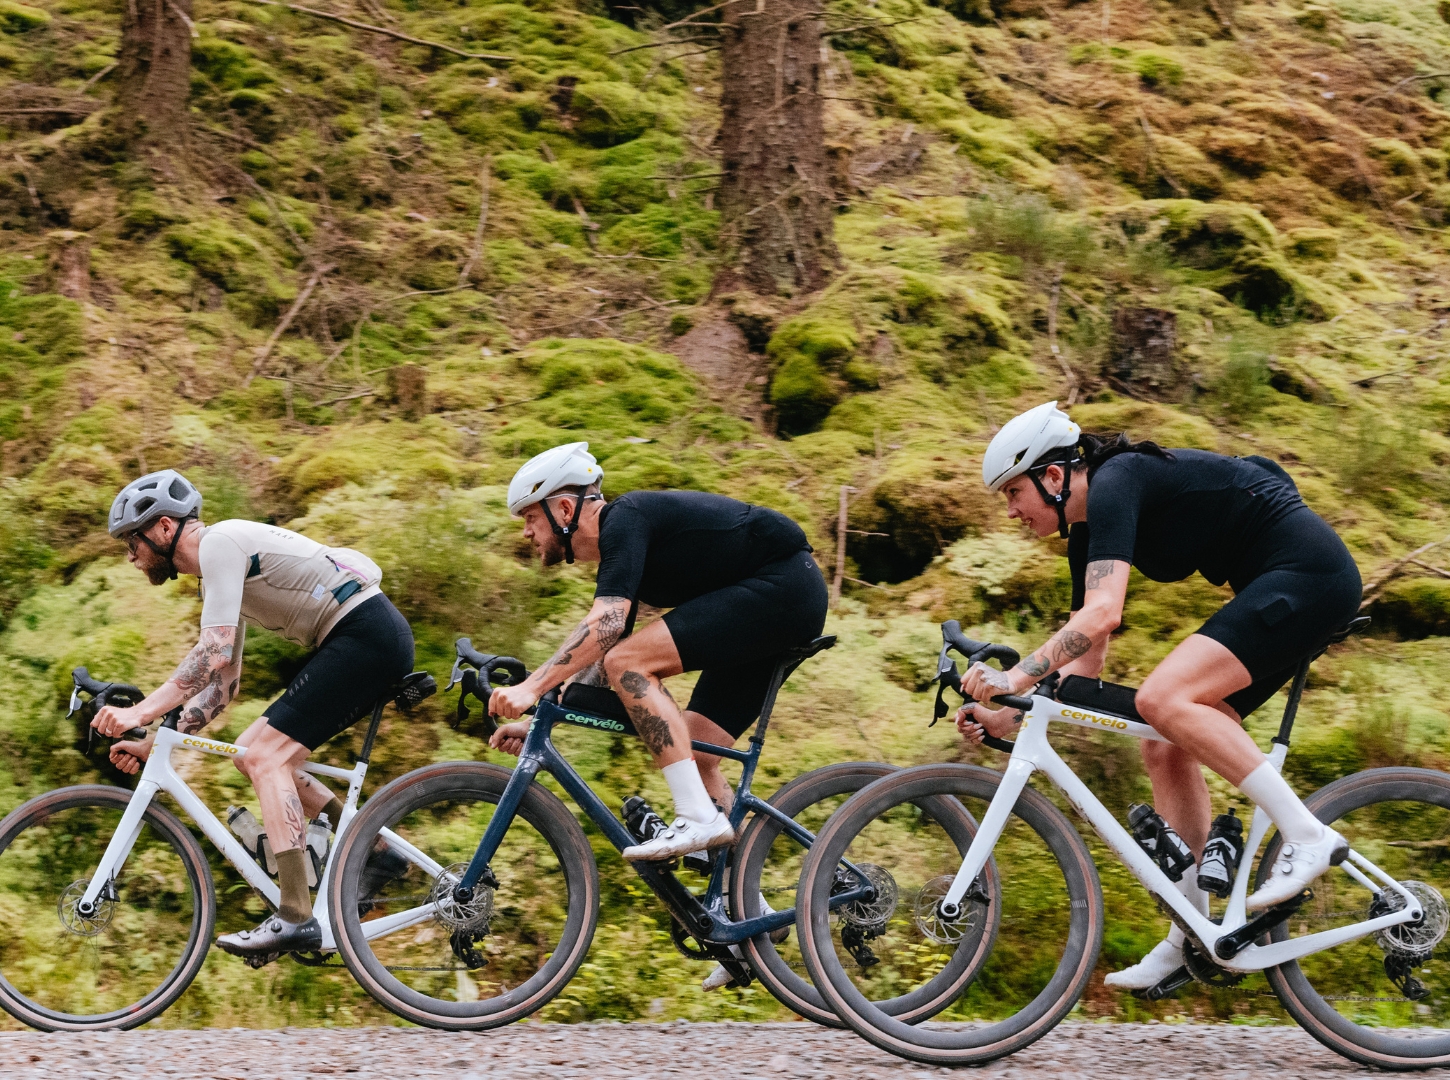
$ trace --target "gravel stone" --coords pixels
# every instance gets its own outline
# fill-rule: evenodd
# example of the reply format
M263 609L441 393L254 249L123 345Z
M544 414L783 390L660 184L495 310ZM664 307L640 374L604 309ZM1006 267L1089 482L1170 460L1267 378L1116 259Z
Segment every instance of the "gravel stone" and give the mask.
M183 1080L297 1080L333 1075L343 1080L536 1080L541 1077L635 1080L681 1075L736 1080L845 1080L934 1080L953 1071L893 1058L850 1033L799 1023L751 1024L674 1022L668 1024L614 1023L567 1025L524 1023L488 1033L445 1033L414 1028L149 1030L85 1034L0 1033L0 1073L8 1080L55 1080L159 1073ZM1323 1080L1382 1075L1331 1053L1297 1028L1202 1024L1155 1024L1065 1023L1021 1053L971 1071L971 1078L1028 1073L1062 1080L1154 1080L1167 1075L1179 1080L1260 1080L1270 1069L1277 1080Z

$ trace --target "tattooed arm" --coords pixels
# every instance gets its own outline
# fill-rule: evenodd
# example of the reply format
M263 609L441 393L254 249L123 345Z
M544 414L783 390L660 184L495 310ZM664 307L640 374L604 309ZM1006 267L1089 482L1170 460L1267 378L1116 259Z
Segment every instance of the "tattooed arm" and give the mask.
M545 693L560 685L572 676L596 664L624 635L632 601L622 597L597 597L588 615L575 629L550 660L541 666L524 682L517 686L496 688L490 698L489 711L493 715L515 720Z
M217 717L235 697L239 687L245 639L245 622L236 628L234 641L231 650L232 659L224 668L212 670L203 688L188 700L183 709L177 728L184 734L192 734L200 730ZM203 638L217 628L209 628L203 631Z
M222 672L232 669L235 650L239 674L240 652L236 626L202 628L199 642L184 659L168 681L134 707L126 708L105 707L98 711L92 724L102 735L113 737L133 728L145 725L173 709L198 697L207 695ZM230 699L229 694L213 711L212 716ZM224 690L232 685L228 682Z
M970 668L963 679L963 692L981 701L1000 694L1022 694L1052 672L1071 668L1072 672L1086 674L1088 667L1100 672L1109 636L1121 621L1130 564L1117 560L1102 560L1089 563L1085 572L1085 605L1073 614L1067 624L1043 646L1027 656L1011 671L999 672L979 663Z

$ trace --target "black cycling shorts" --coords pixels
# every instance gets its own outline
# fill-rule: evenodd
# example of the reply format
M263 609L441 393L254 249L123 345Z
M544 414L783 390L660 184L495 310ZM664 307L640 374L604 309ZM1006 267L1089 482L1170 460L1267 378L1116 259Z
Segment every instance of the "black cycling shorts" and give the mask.
M1226 698L1225 702L1244 718L1261 706L1292 678L1301 660L1321 650L1331 635L1356 616L1363 592L1359 571L1342 540L1323 519L1306 507L1294 511L1271 526L1255 545L1250 560L1257 564L1250 580L1236 588L1236 596L1196 632L1223 644L1245 665L1254 682Z
M757 720L780 652L807 644L823 630L829 600L823 577L809 551L803 551L769 564L742 581L685 602L662 616L680 656L683 671L702 671L687 708L706 717L737 739Z
M377 595L360 604L334 627L281 696L264 711L268 725L313 750L364 717L383 694L411 672L414 659L414 639L408 623L385 595Z

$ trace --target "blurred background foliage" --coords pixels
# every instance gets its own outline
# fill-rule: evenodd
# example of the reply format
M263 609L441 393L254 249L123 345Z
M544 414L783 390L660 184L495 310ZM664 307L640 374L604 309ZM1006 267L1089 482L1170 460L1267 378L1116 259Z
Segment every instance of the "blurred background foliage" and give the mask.
M1450 580L1439 548L1398 560L1447 534L1450 380L1445 361L1447 157L1450 33L1430 0L1072 3L1067 0L839 1L850 32L832 36L823 72L843 266L825 291L809 296L712 295L717 61L651 36L693 5L671 2L615 9L586 0L358 0L353 16L512 62L468 59L240 0L198 0L183 170L115 148L100 97L118 45L119 8L89 0L45 0L0 15L0 224L0 813L55 784L118 779L62 715L71 666L152 687L192 643L199 605L190 579L150 589L104 533L104 513L119 484L146 469L179 467L205 490L208 520L251 516L369 552L418 637L418 665L444 675L455 636L539 663L589 605L590 568L539 569L506 512L503 490L521 460L563 440L587 439L605 466L607 495L639 488L709 489L774 507L799 520L831 572L840 488L851 487L845 594L827 629L842 645L802 668L781 698L760 781L766 791L815 766L858 757L908 763L980 759L943 725L927 730L938 620L959 617L975 636L1032 648L1066 615L1069 591L1061 544L1023 538L977 481L979 453L994 429L1024 405L1072 395L1083 428L1278 460L1349 544L1366 577L1400 565L1373 605L1374 635L1342 645L1314 669L1288 771L1303 791L1370 764L1445 765ZM786 1018L759 988L703 995L703 970L670 950L665 917L613 855L603 849L604 918L587 965L544 1018ZM255 973L218 954L164 1025L391 1022L339 971L281 963ZM1135 577L1107 674L1133 684L1227 597L1201 580L1158 586ZM414 719L389 718L369 787L430 760L496 757L436 699ZM609 798L667 796L638 744L571 730L560 741ZM1149 795L1134 747L1075 730L1059 742L1112 808ZM1103 863L1111 920L1103 967L1132 962L1166 927L1137 886ZM1150 1008L1093 984L1084 1015L1275 1017L1269 998L1193 992ZM299 665L297 649L254 629L241 697L216 730L239 733ZM1146 377L1114 328L1118 311L1170 312L1175 326L1171 362ZM217 809L250 796L230 766L205 758L190 773ZM257 917L259 904L219 866L223 930ZM75 113L24 112L38 87L96 103ZM1274 702L1249 722L1262 742L1277 722ZM722 370L701 343L707 330L735 360ZM86 255L83 289L62 283L77 250ZM322 752L346 763L357 733ZM316 277L287 332L268 340Z

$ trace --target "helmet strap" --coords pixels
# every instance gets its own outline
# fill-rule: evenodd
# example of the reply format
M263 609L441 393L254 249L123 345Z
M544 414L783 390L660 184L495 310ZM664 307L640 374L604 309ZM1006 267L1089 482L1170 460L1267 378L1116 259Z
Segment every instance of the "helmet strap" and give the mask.
M570 522L566 525L562 526L557 523L549 507L547 498L542 500L539 504L555 535L559 537L564 548L566 564L572 565L575 560L572 544L572 537L577 531L583 504L586 500L603 498L599 495L575 496L576 503Z
M1048 493L1037 470L1030 471L1026 474L1030 477L1044 501L1055 508L1058 517L1060 537L1065 540L1069 538L1069 525L1066 518L1066 505L1071 493L1070 483L1072 472L1072 461L1058 463L1063 469L1063 480L1061 491L1055 495Z
M138 531L137 536L157 555L165 561L168 571L168 580L176 580L178 572L174 564L174 555L180 539L188 522L197 519L193 514L179 521L167 550L163 552L143 531Z

